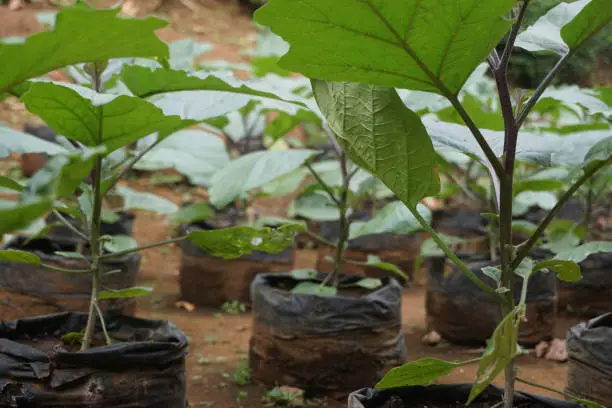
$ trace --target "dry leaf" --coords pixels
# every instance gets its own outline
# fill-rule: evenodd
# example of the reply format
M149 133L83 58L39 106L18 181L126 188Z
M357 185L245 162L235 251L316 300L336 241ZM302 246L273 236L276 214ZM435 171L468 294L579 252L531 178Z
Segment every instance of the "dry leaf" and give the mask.
M176 301L174 305L176 308L183 309L189 312L193 312L195 310L195 306L191 303L186 301Z
M421 340L423 343L432 346L434 346L441 342L441 335L435 331L431 331L423 336Z

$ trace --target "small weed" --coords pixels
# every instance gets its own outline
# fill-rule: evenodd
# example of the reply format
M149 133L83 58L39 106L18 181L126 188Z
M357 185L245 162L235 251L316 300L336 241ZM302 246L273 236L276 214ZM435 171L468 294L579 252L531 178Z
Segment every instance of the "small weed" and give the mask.
M230 301L223 304L221 307L222 312L228 314L238 314L245 313L246 311L246 306L240 302L236 300L232 301Z
M210 335L206 335L204 339L207 344L209 345L213 345L217 343L216 336L213 334L208 334Z
M242 362L238 364L235 370L232 374L223 373L224 378L232 379L236 384L241 385L245 385L250 384L251 380L251 371L249 367L247 362L242 361Z
M267 391L263 399L265 407L304 407L304 391L296 388L284 387L276 387L271 390Z
M236 402L240 407L241 405L242 400L248 396L248 392L244 391L238 391L236 397Z

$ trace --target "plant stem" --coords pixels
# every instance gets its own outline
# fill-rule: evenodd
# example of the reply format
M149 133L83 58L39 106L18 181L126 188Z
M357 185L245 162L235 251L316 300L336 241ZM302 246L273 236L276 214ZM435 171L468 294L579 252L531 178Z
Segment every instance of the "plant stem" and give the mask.
M127 163L125 165L113 179L109 184L104 190L103 193L105 193L112 190L119 180L146 154L150 151L162 141L159 139L144 149L140 152Z
M331 247L336 249L337 245L321 236L315 233L310 231L306 231L306 235L307 235L315 241L326 246L327 246Z
M119 257L144 250L168 244L179 242L185 240L188 236L181 236L183 237L174 238L141 246L129 249L122 251L111 253L101 255L99 259L104 260Z
M507 67L508 63L514 47L515 42L527 10L529 0L524 0L520 6L516 22L513 25L505 47L502 55L499 62L499 66Z
M336 197L334 192L333 191L330 186L325 183L320 176L313 168L309 161L305 161L305 165L310 172L316 180L322 187L335 204L339 207L342 205L341 201Z
M517 116L516 120L517 128L521 126L530 112L537 102L539 98L550 84L559 70L563 67L567 60L572 56L574 51L570 49L570 52L559 59L555 65L538 86L523 108Z
M432 238L448 258L459 268L461 272L477 286L486 293L500 300L500 296L494 289L487 285L474 274L455 254L444 242L435 231L416 209L410 206L408 208L423 228L430 234Z
M580 399L570 394L542 385L517 377L516 376L516 381L534 387L546 390L547 391L555 393L564 397L568 399L576 401Z
M44 263L41 263L40 266L52 270L65 273L86 273L90 272L90 269L71 269L63 268L48 264Z
M350 178L347 166L347 158L345 153L341 151L340 158L340 165L343 181L343 187L340 198L339 203L340 220L339 233L336 249L333 272L330 275L330 282L333 287L337 287L343 261L344 249L345 245L348 240L350 221L347 216L348 204L348 194Z
M91 261L92 287L89 312L84 334L81 350L87 350L91 345L95 329L96 317L96 312L95 307L97 303L101 285L101 261L100 256L101 244L99 240L101 229L101 218L103 195L101 190L102 168L102 156L96 156L93 185L93 207L90 232L91 231L90 243L92 263ZM101 75L98 64L93 63L93 68L92 79L93 87L96 92L102 92ZM103 106L98 107L98 144L101 145L103 140Z
M585 229L585 241L589 241L591 236L590 229L591 220L593 207L593 177L591 177L588 183L588 187L586 196L586 200L585 207L586 205L583 221L583 225Z
M563 206L573 195L579 188L601 169L607 165L612 164L612 157L607 160L600 162L588 168L584 173L559 199L557 203L553 208L541 222L529 239L521 244L518 252L512 263L512 268L515 269L528 254L535 245L546 229L559 212Z
M107 345L111 345L112 341L108 333L104 319L103 314L97 302L93 304L95 305L94 306L98 315L100 319L103 333L105 337L106 343Z
M89 237L86 235L75 226L62 215L58 210L54 209L53 210L53 214L69 229L78 236L88 242L89 242Z

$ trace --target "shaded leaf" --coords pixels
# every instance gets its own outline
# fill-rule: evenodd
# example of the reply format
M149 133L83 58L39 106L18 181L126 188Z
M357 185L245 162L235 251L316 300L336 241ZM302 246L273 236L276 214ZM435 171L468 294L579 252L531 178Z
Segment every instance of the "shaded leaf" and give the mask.
M100 292L97 298L101 300L110 299L119 299L132 298L144 296L149 294L152 292L152 288L148 287L133 287L117 290L105 290Z
M314 269L295 269L290 272L292 278L296 280L309 280L314 279L316 278L318 274L316 270Z
M53 201L50 199L39 199L39 200L26 203L0 203L0 230L0 234L13 232L26 227L42 216L51 209Z
M599 253L605 253L612 252L612 242L600 241L592 241L576 247L574 248L565 250L557 254L554 259L557 260L563 260L577 262L581 262L587 258L590 254Z
M7 189L20 192L24 190L23 186L12 179L8 177L0 175L0 188L7 188Z
M291 150L261 151L247 154L231 162L220 171L213 176L211 187L209 191L211 203L218 208L225 206L243 194L268 183L279 177L289 173L301 166L304 161L317 152L315 150Z
M140 192L124 186L117 186L117 194L123 197L123 210L137 210L157 212L161 214L172 214L179 210L177 205L170 201L162 197L150 193Z
M269 253L279 253L292 244L297 233L306 231L303 225L290 223L292 224L285 224L277 228L255 228L244 226L240 226L217 230L201 230L188 232L187 238L204 250L214 256L226 259L234 259L258 251Z
M323 297L327 297L336 296L338 290L334 287L323 285L319 283L307 282L301 282L292 289L292 293L296 294L307 295L311 295Z
M175 213L171 218L172 221L176 223L190 223L198 221L202 221L214 215L213 209L206 203L195 203L182 208Z
M8 249L10 250L0 250L0 261L9 262L23 263L36 265L40 265L40 260L38 256L30 252L17 250Z
M578 281L582 279L582 277L579 265L572 261L556 259L551 260L538 263L534 266L534 271L543 269L547 269L557 274L559 279L568 282L574 282Z
M346 262L358 265L375 267L384 270L391 272L394 274L404 282L408 281L408 276L396 265L392 263L382 261L378 256L373 255L369 254L366 262L355 261L351 260L345 260ZM331 262L335 261L332 259L325 259Z
M111 253L123 251L135 248L137 247L137 243L133 237L122 235L114 235L112 236L108 236L106 241L104 243L104 249Z
M439 179L435 169L436 159L431 141L420 119L416 114L405 107L395 90L366 84L340 83L333 83L312 79L313 89L317 103L339 143L347 154L356 164L377 177L407 205L415 207L422 198L437 194L439 190Z
M111 58L134 57L169 57L168 47L155 35L155 31L169 24L159 18L129 19L118 16L119 8L99 10L88 7L74 7L65 9L57 14L54 29L30 36L24 43L10 44L0 42L0 61L4 61L3 69L0 73L0 93L29 78L37 77L55 69L78 63L104 61Z
M362 236L382 233L407 234L413 233L422 229L421 225L415 218L408 208L401 201L396 201L388 204L379 211L376 214L371 220L364 222L355 221L350 226L349 240ZM426 206L419 204L416 210L429 222L431 222L431 212Z
M458 367L464 365L464 363L458 362L449 362L433 358L421 358L421 359L403 364L403 365L392 369L386 373L384 377L375 385L375 389L380 390L403 387L412 386L426 385L438 378L448 374Z
M512 0L500 0L485 2L474 0L462 0L432 4L425 2L399 0L385 1L331 2L327 0L307 0L297 3L291 0L273 0L256 12L256 21L269 27L291 45L290 49L278 65L289 70L302 73L308 77L336 81L362 82L393 87L438 92L443 86L449 93L456 94L473 71L499 42L512 23L504 17L516 3Z

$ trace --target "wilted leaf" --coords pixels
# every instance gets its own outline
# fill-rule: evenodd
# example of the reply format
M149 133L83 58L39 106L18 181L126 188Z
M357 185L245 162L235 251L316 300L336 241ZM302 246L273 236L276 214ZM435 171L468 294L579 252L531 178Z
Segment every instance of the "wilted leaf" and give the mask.
M403 365L392 369L376 384L375 389L380 390L403 387L426 385L438 378L446 375L456 368L466 364L459 362L449 362L433 358L421 358L421 359L403 364Z
M98 300L113 299L119 299L132 298L144 296L149 294L152 292L152 288L148 287L133 287L117 290L105 290L100 292L98 296Z
M0 250L0 261L9 262L23 263L36 265L40 265L40 260L38 256L30 252L8 249L10 250Z
M167 25L166 21L151 17L136 20L118 17L119 8L100 10L82 6L64 9L57 15L55 27L52 31L46 31L30 36L24 43L14 44L0 43L0 61L3 61L3 69L0 73L0 93L29 78L37 77L55 69L82 62L90 62L105 61L111 58L134 57L169 57L168 47L156 37L155 31Z
M269 253L279 253L292 244L297 233L306 231L303 225L297 224L286 224L276 228L256 228L244 226L240 226L216 230L198 230L189 232L187 238L204 250L214 256L226 259L233 259L250 254L255 251L259 251Z

